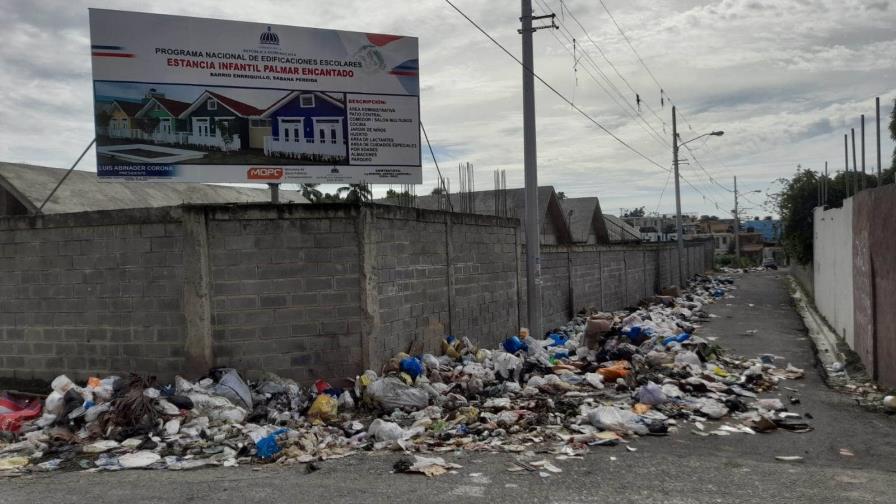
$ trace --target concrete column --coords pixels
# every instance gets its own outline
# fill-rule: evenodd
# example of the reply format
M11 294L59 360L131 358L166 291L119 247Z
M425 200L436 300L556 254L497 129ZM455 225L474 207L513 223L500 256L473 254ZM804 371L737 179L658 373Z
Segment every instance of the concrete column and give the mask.
M566 246L567 262L568 284L569 308L569 318L572 319L575 315L577 311L577 307L575 297L574 278L573 264L571 246Z
M376 238L374 228L375 218L370 208L361 206L356 222L356 234L358 243L360 268L359 275L360 282L362 366L363 369L379 369L379 363L378 353L381 323L378 304L376 266Z
M452 238L453 232L453 218L455 214L451 213L445 213L445 229L447 273L448 295L448 309L449 315L448 319L447 334L454 334L454 330L456 317L455 309L456 305L455 280L455 273L453 265L453 242Z
M183 307L186 328L185 345L186 370L193 375L205 374L214 364L211 316L210 283L207 218L204 208L184 207L182 220L184 228L183 247L184 286Z

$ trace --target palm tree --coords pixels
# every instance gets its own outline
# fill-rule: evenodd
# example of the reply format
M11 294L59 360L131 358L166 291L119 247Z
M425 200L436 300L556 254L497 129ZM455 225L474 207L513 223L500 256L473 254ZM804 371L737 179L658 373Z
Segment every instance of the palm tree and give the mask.
M300 184L301 195L305 198L312 203L318 203L322 200L323 195L319 189L316 188L320 185L316 183L307 183L303 184Z
M344 201L347 203L351 203L358 204L371 201L372 196L372 192L369 185L364 183L359 184L350 184L347 186L340 187L337 191L337 195L346 194Z

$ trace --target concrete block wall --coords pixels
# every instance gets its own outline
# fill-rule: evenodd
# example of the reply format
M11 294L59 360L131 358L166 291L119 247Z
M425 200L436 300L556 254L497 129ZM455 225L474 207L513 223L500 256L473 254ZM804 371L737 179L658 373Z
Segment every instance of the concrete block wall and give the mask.
M334 379L354 374L362 361L360 269L358 241L354 216L349 212L297 212L292 214L263 209L241 212L213 209L207 212L213 352L215 365L248 370L265 370L304 381L320 378Z
M379 315L378 337L373 350L376 362L383 362L399 351L408 351L413 344L428 351L436 351L449 326L448 239L444 215L412 212L382 212L375 213L374 226L374 241L375 257L372 265L375 270Z
M182 312L182 229L179 209L161 209L111 213L99 218L89 215L0 218L0 377L26 379L51 379L63 371L75 378L137 370L149 374L165 375L180 370L184 361L182 338L185 324Z
M188 206L0 219L0 378L49 379L63 372L80 379L93 375L139 373L170 379L177 373L197 378L213 366L234 366L253 377L267 371L309 382L319 378L338 380L368 367L377 368L398 351L436 351L444 334L467 337L481 345L493 346L525 324L525 262L518 220L388 206L301 205ZM671 245L563 246L544 246L544 314L549 325L561 325L579 308L619 309L635 303L671 277L664 259ZM692 268L705 263L705 246L694 242Z
M517 251L521 241L515 221L503 219L496 221L497 225L474 216L455 215L451 220L451 269L453 276L453 296L451 300L451 332L458 337L467 337L481 345L495 346L508 335L516 334L519 324Z

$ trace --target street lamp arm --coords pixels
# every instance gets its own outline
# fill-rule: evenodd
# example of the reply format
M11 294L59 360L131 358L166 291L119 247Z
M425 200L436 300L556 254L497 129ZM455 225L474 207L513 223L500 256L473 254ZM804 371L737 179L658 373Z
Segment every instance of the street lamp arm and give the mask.
M679 143L679 147L683 146L689 143L704 137L707 136L721 136L725 133L722 131L712 131L714 132L705 133L698 136L687 141Z

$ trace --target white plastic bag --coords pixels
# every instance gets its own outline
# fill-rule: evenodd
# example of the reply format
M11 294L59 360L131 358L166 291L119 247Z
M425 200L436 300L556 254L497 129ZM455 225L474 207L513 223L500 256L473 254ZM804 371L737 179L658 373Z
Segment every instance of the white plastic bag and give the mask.
M387 411L392 411L396 409L400 409L410 411L415 411L426 407L429 402L429 395L423 390L409 386L399 379L392 377L384 377L376 380L367 387L366 396L375 404Z
M606 406L599 406L586 414L590 423L600 429L612 431L620 433L625 433L630 431L640 435L646 435L649 431L645 425L637 421L638 416L630 411Z
M653 406L663 404L667 399L661 387L652 382L648 382L647 384L640 387L638 391L638 401L641 403Z
M501 352L493 358L496 373L504 379L511 379L518 380L521 369L522 360L514 355L506 352Z
M397 424L392 422L388 422L380 419L375 419L371 424L367 432L370 437L377 441L399 441L408 437L408 433Z

